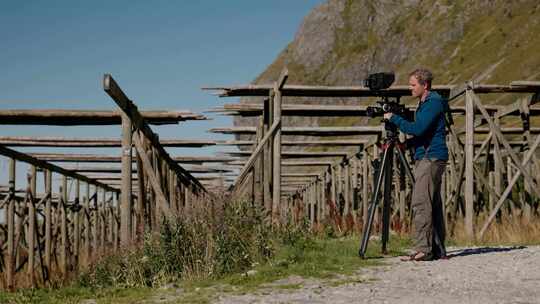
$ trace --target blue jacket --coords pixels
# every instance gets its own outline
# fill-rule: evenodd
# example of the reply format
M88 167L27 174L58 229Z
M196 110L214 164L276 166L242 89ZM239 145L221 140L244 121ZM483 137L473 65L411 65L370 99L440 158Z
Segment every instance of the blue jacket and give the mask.
M408 121L398 115L392 115L390 122L396 125L402 132L411 135L415 135L412 139L408 141L408 145L412 145L415 149L415 159L418 160L425 158L443 160L448 160L448 149L446 144L445 115L446 102L437 92L429 92L427 98L419 104L415 114L415 122Z

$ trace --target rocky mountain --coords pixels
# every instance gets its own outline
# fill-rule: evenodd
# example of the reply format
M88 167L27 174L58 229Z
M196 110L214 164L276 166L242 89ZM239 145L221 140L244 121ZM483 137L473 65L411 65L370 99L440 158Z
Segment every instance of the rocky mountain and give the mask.
M540 0L507 1L501 0L353 0L329 0L314 9L305 17L293 40L281 53L253 82L258 84L274 82L285 64L289 70L288 84L337 85L359 85L369 72L394 71L396 75L396 84L406 84L408 73L416 67L428 67L435 73L435 84L457 84L467 80L474 80L478 82L506 84L513 80L531 80L540 79ZM287 118L283 124L308 125L323 125L331 123L346 125L366 122L356 119ZM302 98L287 98L285 102L320 103L330 101ZM237 118L235 124L254 124L253 120ZM332 103L340 102L347 103L352 101L332 99ZM253 102L253 99L243 99L242 102ZM498 100L495 102L504 103L510 101Z
M267 83L276 79L282 67L286 64L290 72L289 83L304 84L350 85L357 84L369 73L384 70L394 70L397 75L397 83L405 83L407 73L416 66L428 66L434 71L437 83L456 83L472 79L487 83L507 82L513 79L538 79L540 74L540 1L473 0L466 1L434 0L330 0L316 8L304 19L293 41L286 47L275 61L256 79L254 83Z

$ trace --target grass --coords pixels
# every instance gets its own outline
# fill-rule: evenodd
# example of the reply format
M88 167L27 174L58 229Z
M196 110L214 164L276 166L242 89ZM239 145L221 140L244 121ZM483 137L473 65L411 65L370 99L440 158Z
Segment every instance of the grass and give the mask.
M156 291L149 288L117 288L113 287L107 288L92 288L76 286L72 286L59 289L27 289L21 290L15 293L0 293L0 303L20 304L27 303L46 303L57 304L79 303L85 299L96 299L98 303L132 303L152 296Z
M45 289L23 290L10 294L6 293L0 294L0 303L78 303L85 299L93 299L98 303L129 303L158 300L168 303L208 303L219 294L225 293L242 294L254 292L263 289L293 290L302 288L302 283L288 281L271 283L292 276L321 279L331 286L362 282L357 279L347 277L362 267L378 265L382 264L378 242L373 241L369 245L367 259L361 260L357 254L359 242L359 236L349 236L338 238L320 237L294 233L282 237L275 244L275 255L265 263L254 263L250 268L240 272L228 274L218 278L190 279L177 281L176 285L167 290L158 288L140 287L86 287L75 284L69 287L58 289ZM399 255L409 243L406 239L391 238L390 249L390 255Z

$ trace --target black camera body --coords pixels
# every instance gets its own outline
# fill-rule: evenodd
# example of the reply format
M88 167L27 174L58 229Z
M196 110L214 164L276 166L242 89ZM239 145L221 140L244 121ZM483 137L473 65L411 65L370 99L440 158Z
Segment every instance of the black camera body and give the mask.
M383 99L383 100L377 102L381 106L368 106L366 109L366 115L371 118L378 117L382 117L386 113L391 113L399 115L404 117L408 117L408 111L405 105L399 104L399 101L395 101L395 102Z
M387 96L383 95L380 91L388 88L392 85L395 80L395 74L392 72L381 72L379 73L369 74L367 78L363 82L365 87L370 88L368 89L376 94L374 95L382 96L382 100L378 101L379 106L370 106L366 108L366 115L372 118L377 117L382 117L386 113L391 113L399 115L408 119L411 115L405 106L405 105L400 104L399 96L392 102Z
M364 79L363 83L365 87L369 88L370 91L378 91L386 89L390 87L395 80L395 74L392 72L379 72L381 73L377 73L369 74L367 78L365 79Z

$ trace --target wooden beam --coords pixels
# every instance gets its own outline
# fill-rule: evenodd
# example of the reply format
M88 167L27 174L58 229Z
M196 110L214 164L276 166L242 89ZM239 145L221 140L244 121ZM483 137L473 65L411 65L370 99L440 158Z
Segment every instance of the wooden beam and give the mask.
M0 144L8 146L37 147L72 147L76 148L81 147L96 147L100 148L117 147L121 147L121 140L110 138L74 138L52 137L14 137L4 136L0 138ZM160 139L159 141L162 146L167 147L202 147L216 145L218 141L206 140L173 140L175 139L168 140Z
M284 158L306 157L345 157L349 154L345 152L315 152L293 151L287 151L285 152L281 152L281 156L286 157ZM234 152L225 152L225 154L233 156L250 156L252 153L252 151L236 151Z
M363 137L358 139L340 140L299 140L295 141L287 140L282 140L282 146L351 146L362 145L370 142L371 140ZM228 141L225 145L252 146L254 143L254 141L247 140L243 141ZM219 142L217 145L221 145Z
M83 154L74 154L52 153L31 153L27 155L46 161L61 162L78 162L101 163L110 163L121 162L121 157L116 155ZM235 158L229 157L196 156L178 156L170 158L175 162L184 163L190 163L223 162L227 162L236 160Z
M286 85L282 87L283 96L300 96L323 97L375 97L381 94L388 96L410 96L410 91L407 85L396 85L377 93L369 90L368 88L361 86L319 86L297 85ZM273 89L274 84L260 84L256 85L250 84L251 85L232 86L226 87L222 86L218 87L204 87L203 90L216 90L221 91L219 97L248 96L267 96L269 91ZM439 86L433 86L433 90L439 92L449 91L454 86Z
M86 125L117 125L121 124L121 112L117 111L83 110L69 110L43 109L21 110L15 109L13 110L0 110L0 124L9 125L58 125L63 126ZM153 125L176 124L181 121L190 120L207 120L205 116L187 111L144 111L140 113L148 123Z
M58 166L39 159L31 155L22 153L11 149L4 146L0 145L0 154L9 157L13 158L17 160L25 162L35 166L55 172L59 173L66 176L83 181L117 192L117 190L113 189L105 184L101 183L98 181L89 178L85 176L72 171L66 170Z
M371 105L346 105L312 104L284 104L282 110L284 116L338 116L367 116L366 108ZM257 116L262 114L263 109L263 105L258 103L237 103L233 104L226 104L220 107L216 107L211 111L222 113L226 115ZM451 108L451 112L455 114L465 114L465 106L453 105ZM486 109L490 112L497 112L504 106L494 105L489 105ZM416 111L416 105L405 105L406 108L411 111ZM540 111L539 107L536 111Z
M204 186L197 181L192 175L176 163L173 160L170 156L160 144L158 138L151 129L143 117L134 103L130 100L127 97L112 77L111 75L105 73L103 80L103 86L105 91L115 102L126 115L129 116L135 128L140 130L144 136L148 139L151 144L158 152L160 156L164 159L180 178L180 180L189 183L193 183L204 191Z
M250 157L245 163L240 173L234 188L233 192L236 191L247 175L254 163L257 157L267 143L274 134L279 127L280 121L274 123L270 128L263 138L259 143Z
M351 127L282 127L282 134L287 135L301 135L324 136L362 135L376 135L381 134L384 128L381 126L355 126ZM229 127L225 128L216 128L210 129L210 132L228 134L255 134L257 128L253 127ZM523 133L523 127L505 127L500 129L503 134L519 134ZM490 132L489 127L480 127L475 129L475 133L480 134L485 134ZM531 133L540 133L540 127L530 127Z

